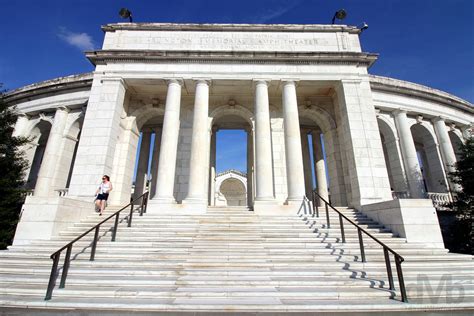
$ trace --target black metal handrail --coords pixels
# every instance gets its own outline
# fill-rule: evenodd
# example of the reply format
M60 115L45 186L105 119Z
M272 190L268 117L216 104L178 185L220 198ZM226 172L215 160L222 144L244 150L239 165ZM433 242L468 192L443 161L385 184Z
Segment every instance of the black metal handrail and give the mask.
M71 259L70 260L73 244L78 241L91 232L95 231L91 248L90 261L94 261L97 243L99 238L100 226L115 216L115 221L113 227L111 241L114 242L116 238L117 230L119 222L119 217L121 212L130 206L130 211L127 217L127 226L131 228L135 202L141 199L140 213L139 214L141 217L146 212L149 192L146 192L131 202L103 220L70 242L53 253L50 257L53 261L48 285L45 300L50 300L55 286L58 272L58 266L60 257L63 250L67 249L64 261L62 273L59 288L64 288L65 286L69 268Z
M325 205L327 228L330 228L329 208L339 214L339 222L341 234L341 242L346 243L345 236L343 219L347 220L350 223L357 228L359 244L362 262L366 262L365 251L362 233L368 236L377 243L383 247L385 261L390 290L394 291L395 287L392 272L389 253L392 253L395 259L396 268L402 300L404 302L408 302L402 269L401 265L404 259L401 255L361 227L356 223L347 217L334 207L316 192L316 190L312 190L312 197L313 211L319 219L319 207L316 198L319 198Z

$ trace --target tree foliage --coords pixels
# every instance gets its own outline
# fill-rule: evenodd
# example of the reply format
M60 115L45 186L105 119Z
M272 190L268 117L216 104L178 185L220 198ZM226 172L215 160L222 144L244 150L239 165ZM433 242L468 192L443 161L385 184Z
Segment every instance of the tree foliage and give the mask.
M13 109L9 107L4 100L4 90L0 94L0 249L4 249L11 244L19 217L21 206L24 200L25 192L23 188L24 182L24 171L27 165L20 148L28 142L28 139L21 137L15 137L12 135L17 117Z
M450 249L455 252L468 253L474 253L474 223L473 219L474 213L474 138L470 136L461 147L460 158L455 165L456 171L449 174L452 182L459 185L461 189L454 193L455 198L452 204L453 210L456 214L456 221L452 230L451 235L453 239L455 249Z

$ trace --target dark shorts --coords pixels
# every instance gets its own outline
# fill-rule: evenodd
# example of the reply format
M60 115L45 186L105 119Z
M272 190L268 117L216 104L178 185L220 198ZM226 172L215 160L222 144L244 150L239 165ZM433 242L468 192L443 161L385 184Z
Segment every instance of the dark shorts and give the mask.
M98 200L105 200L105 202L108 198L109 194L107 193L100 193L102 194L98 194L97 199Z

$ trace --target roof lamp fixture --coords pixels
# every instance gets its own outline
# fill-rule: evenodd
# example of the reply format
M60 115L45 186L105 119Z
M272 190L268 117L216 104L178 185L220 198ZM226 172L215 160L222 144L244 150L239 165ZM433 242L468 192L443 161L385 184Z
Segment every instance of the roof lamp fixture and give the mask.
M361 33L365 30L368 29L369 26L368 25L366 22L364 22L359 26L357 27L360 29Z
M123 19L127 19L128 18L130 23L132 23L133 19L132 21L132 15L131 11L126 8L121 8L119 12L119 14Z
M343 20L345 17L346 19L347 13L344 9L341 9L337 11L334 15L332 19L332 24L336 23L335 22L336 17L339 20Z

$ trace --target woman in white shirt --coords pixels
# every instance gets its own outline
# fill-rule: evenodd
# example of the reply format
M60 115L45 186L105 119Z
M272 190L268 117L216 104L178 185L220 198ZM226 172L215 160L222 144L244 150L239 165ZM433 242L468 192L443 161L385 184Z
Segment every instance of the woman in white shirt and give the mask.
M102 178L102 182L99 186L96 192L97 197L95 202L96 206L96 210L100 210L99 213L100 217L102 215L104 208L105 210L105 205L109 195L109 193L112 189L112 184L110 181L110 177L106 175L105 174Z

